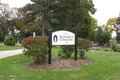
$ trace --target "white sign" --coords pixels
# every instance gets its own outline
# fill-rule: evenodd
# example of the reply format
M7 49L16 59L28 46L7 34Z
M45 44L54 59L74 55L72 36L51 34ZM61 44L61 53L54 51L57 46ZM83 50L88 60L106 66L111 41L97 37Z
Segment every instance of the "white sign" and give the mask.
M52 45L75 45L75 34L69 31L68 31L60 30L62 31L58 31L52 32Z

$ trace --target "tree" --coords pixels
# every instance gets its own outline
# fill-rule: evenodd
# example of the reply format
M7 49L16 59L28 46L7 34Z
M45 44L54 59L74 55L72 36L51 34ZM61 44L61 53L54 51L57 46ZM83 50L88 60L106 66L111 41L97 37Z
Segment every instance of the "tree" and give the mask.
M98 41L100 45L103 45L103 35L104 35L103 31L101 27L99 27L97 31L96 37L95 40L97 43Z
M13 36L13 38L16 34L16 30L20 30L20 27L18 26L17 25L18 22L21 21L22 18L25 13L24 13L20 10L23 8L17 8L13 7L15 8L11 8L12 13L12 17L9 21L9 26L8 24L9 28L8 26L9 30L9 31ZM23 23L22 21L21 23ZM23 27L24 27L24 26L23 25Z
M54 18L59 20L59 23L51 23L51 26L52 24L54 30L68 30L73 32L78 31L79 34L77 35L80 37L87 38L88 35L90 30L91 18L90 14L89 14L90 12L94 14L96 10L94 7L93 2L92 4L92 0L69 0L70 1L64 0L58 0L58 5L57 3L54 7L53 14L54 12Z
M109 41L111 38L111 33L107 31L104 25L101 25L103 26L98 28L95 41L98 42L99 42L100 46L101 45L107 44L109 47Z
M26 30L26 26L22 21L22 19L21 19L13 18L15 19L11 19L9 23L9 27L12 33L12 34L17 35L15 32L15 30L19 31L20 37L20 42L22 42L22 40L24 37L26 31L24 30Z
M112 50L117 51L117 40L114 38L113 38L110 44L111 44L111 46Z
M92 41L95 41L95 37L97 32L97 28L99 27L97 23L97 20L91 16L91 25L90 26L91 30L90 30L87 38Z
M12 10L14 13L14 18L9 21L9 28L13 36L15 35L16 37L20 36L20 42L22 42L22 40L25 36L26 30L27 25L25 25L23 20L22 20L26 13L22 10L24 8L13 8ZM15 32L17 31L20 33Z
M3 39L4 41L5 39L5 37L8 32L7 33L8 27L8 22L11 17L12 13L8 4L6 4L0 3L0 28L2 29Z
M115 27L119 26L120 24L120 18L119 16L116 20L116 22L117 26Z
M112 34L112 32L116 27L116 22L117 18L115 17L116 18L111 18L108 20L106 26L105 24L105 28L107 32L111 32Z
M48 17L50 20L52 16L51 11L53 10L52 7L55 3L55 0L30 0L34 3L30 4L27 4L24 8L23 10L27 13L26 14L24 18L24 22L27 24L28 23L33 22L37 20L37 21L39 24L38 28L39 26L39 29L42 28L42 36L46 35L45 34L44 31L45 27L50 27L48 20Z
M0 28L0 42L4 42L3 39L2 30Z
M103 37L103 43L108 45L109 47L110 45L109 41L111 38L111 33L106 31L104 28L104 30L103 34L104 32Z
M43 37L45 35L44 32L45 27L49 27L52 26L52 29L57 30L68 30L73 31L73 32L77 30L80 34L78 35L81 37L87 38L88 35L90 30L90 26L89 25L91 24L90 11L93 15L95 13L96 9L94 7L92 0L86 1L88 0L74 0L76 1L71 0L67 1L63 0L32 0L33 3L31 4L27 4L24 8L25 13L26 11L26 17L24 18L25 22L26 23L30 23L36 21L39 23L38 29L42 29L42 33ZM31 27L33 27L32 25Z
M117 35L116 38L118 43L120 43L120 18L119 16L116 20L116 26L114 30L115 30Z

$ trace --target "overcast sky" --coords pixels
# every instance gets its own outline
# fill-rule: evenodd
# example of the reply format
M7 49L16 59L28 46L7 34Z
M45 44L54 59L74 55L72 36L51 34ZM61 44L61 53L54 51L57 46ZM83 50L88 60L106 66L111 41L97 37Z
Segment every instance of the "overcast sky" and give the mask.
M95 7L97 10L95 14L91 16L93 16L96 20L97 18L98 24L99 25L101 25L106 24L109 19L110 18L119 17L120 9L120 0L93 0L93 2L95 6ZM112 34L112 37L116 36L116 34L114 31Z
M26 4L31 2L31 0L1 0L1 3L6 3L10 5L12 7L17 7L17 8L25 6Z
M95 14L95 15L92 16L98 20L98 23L99 25L106 24L109 19L110 18L119 17L120 7L120 0L93 0L93 2L95 6L96 9L97 7L97 10Z
M96 20L97 18L98 24L99 25L101 25L106 24L110 17L111 18L118 17L119 16L120 8L120 0L93 0L93 2L95 6L95 7L97 10L95 14L91 16L93 16ZM6 3L10 5L12 7L17 7L17 8L25 6L26 4L31 2L31 0L1 0L2 3ZM112 35L115 36L115 33Z

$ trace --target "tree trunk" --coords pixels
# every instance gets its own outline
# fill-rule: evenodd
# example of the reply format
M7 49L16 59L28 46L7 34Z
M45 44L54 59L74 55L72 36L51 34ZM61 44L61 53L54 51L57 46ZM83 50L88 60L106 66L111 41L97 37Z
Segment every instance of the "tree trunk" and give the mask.
M3 31L3 42L5 39L5 34L6 34L4 29L2 29Z

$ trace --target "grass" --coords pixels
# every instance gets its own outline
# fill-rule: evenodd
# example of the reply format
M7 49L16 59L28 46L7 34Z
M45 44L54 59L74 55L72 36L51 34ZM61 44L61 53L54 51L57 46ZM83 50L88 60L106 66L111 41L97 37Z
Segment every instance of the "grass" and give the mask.
M78 70L64 71L59 71L47 70L49 71L35 70L30 68L24 67L24 64L29 62L32 61L32 58L28 58L22 54L21 54L14 56L2 59L0 59L0 80L119 80L120 78L120 53L118 52L109 52L101 50L93 50L96 52L94 53L87 52L86 55L86 57L89 59L93 59L94 61L93 63L85 65L81 67L80 66ZM57 57L57 52L59 48L58 49L54 48L53 50L52 48L52 57Z
M24 48L20 45L16 46L9 46L4 45L0 46L0 51L4 51L11 50L21 49Z

